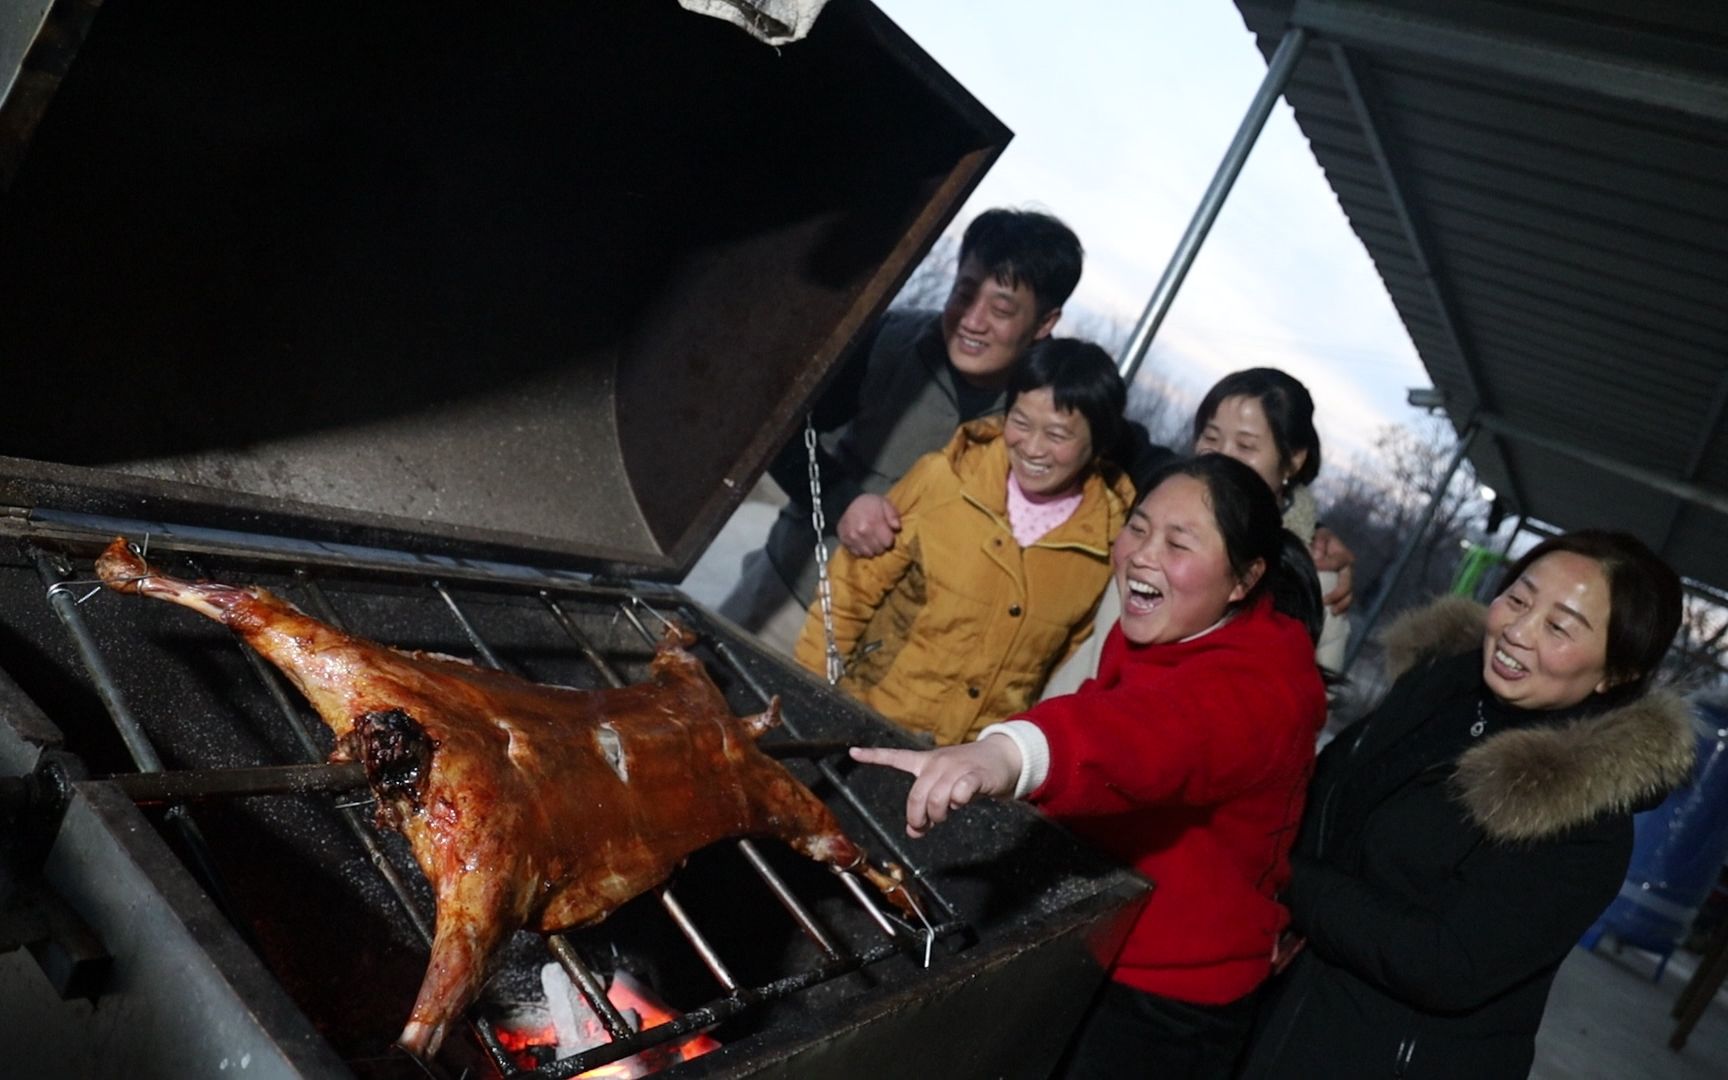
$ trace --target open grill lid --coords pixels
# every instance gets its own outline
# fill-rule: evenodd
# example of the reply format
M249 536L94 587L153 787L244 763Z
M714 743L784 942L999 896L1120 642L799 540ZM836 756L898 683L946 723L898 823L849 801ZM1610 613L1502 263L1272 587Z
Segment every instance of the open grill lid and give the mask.
M879 312L1005 144L1010 133L864 0L832 0L807 40L779 50L662 0L546 0L428 5L400 0L209 5L169 0L109 0L100 6L52 4L0 115L0 362L11 410L0 428L0 505L104 514L663 578L681 577L748 491L850 341Z

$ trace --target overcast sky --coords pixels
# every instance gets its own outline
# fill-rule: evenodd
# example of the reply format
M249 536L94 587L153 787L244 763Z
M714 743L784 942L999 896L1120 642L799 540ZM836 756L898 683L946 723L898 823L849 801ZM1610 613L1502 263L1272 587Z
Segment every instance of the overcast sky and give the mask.
M1074 226L1087 250L1087 267L1070 310L1085 309L1133 326L1158 280L1265 72L1265 63L1230 0L874 0L881 8L1016 134L956 221L957 228L991 205L1038 206ZM1176 381L1196 396L1224 373L1249 366L1282 366L1310 387L1328 459L1345 462L1385 423L1414 420L1404 392L1429 381L1371 263L1344 218L1288 108L1280 101L1178 296L1141 378Z

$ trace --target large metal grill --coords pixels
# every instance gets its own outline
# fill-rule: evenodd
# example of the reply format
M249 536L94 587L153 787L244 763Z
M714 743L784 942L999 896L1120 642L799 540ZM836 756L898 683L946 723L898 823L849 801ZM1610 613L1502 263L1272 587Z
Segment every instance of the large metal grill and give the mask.
M699 1031L717 1031L723 1047L670 1073L754 1072L871 1015L940 996L1004 964L1000 938L1071 936L1135 893L1126 875L1069 850L1059 832L1016 807L982 807L955 830L911 846L900 831L904 784L883 770L854 769L838 747L895 740L888 728L756 649L673 589L382 553L340 556L305 545L251 546L156 535L149 554L166 572L265 585L329 622L389 644L466 656L546 682L592 688L641 679L660 618L674 618L699 632L699 651L736 713L759 711L774 693L785 701L782 743L815 756L787 764L831 805L846 831L880 858L895 859L916 878L932 927L910 927L888 913L849 875L832 875L775 842L725 844L698 854L669 884L595 928L545 939L518 934L484 1000L469 1012L470 1041L455 1036L440 1061L454 1072L488 1065L499 1074L563 1078ZM18 686L52 713L90 772L113 779L72 783L74 790L168 808L145 812L243 942L348 1071L396 1076L406 1064L388 1052L424 966L431 896L401 839L374 829L354 768L306 766L329 753L329 734L273 669L223 629L180 609L112 594L81 583L107 532L37 525L0 578L13 623L26 623L46 668L0 658ZM528 1069L493 1037L493 1020L536 993L539 965L554 957L604 1020L611 1040L577 1055ZM665 997L678 1014L669 1022L635 1033L604 997L605 974L621 967ZM1080 1003L1014 977L1012 985L1038 1003L1046 1052L1068 1028ZM78 982L90 983L108 949L86 947ZM108 987L81 986L101 1007Z

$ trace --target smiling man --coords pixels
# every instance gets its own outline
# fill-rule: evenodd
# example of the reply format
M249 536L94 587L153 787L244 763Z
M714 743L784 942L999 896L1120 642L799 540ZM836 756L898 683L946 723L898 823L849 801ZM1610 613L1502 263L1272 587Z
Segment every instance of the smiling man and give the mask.
M1074 232L1050 214L994 208L976 217L964 234L954 283L942 311L889 312L858 348L814 408L825 522L829 533L856 556L874 556L890 548L900 527L899 515L883 495L922 455L944 447L962 422L1002 412L1009 374L1033 343L1049 336L1080 277L1084 253ZM769 470L790 499L775 521L764 548L744 557L740 579L718 611L772 646L790 655L816 588L816 575L806 454L801 434L782 449Z

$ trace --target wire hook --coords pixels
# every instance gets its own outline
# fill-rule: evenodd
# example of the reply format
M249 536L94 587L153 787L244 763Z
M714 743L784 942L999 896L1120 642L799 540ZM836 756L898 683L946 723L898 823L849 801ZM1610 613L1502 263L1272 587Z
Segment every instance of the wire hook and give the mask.
M648 604L637 595L633 593L629 597L629 603L646 611L661 623L663 628L668 629L674 628L674 624L654 607Z
M89 591L74 599L74 603L80 605L103 589L103 582L88 579L80 580L67 579L50 585L45 592L50 599L62 593L70 593L74 588L89 585L93 586Z

